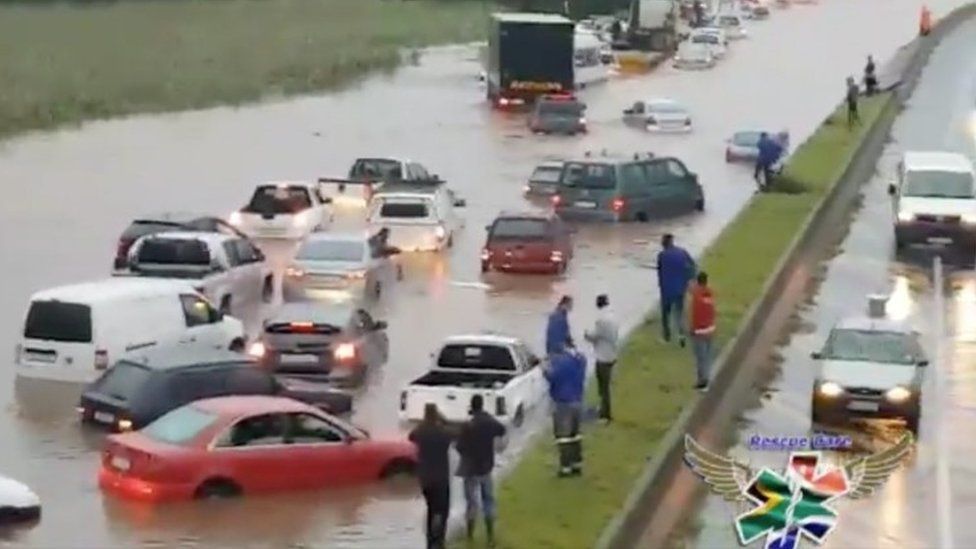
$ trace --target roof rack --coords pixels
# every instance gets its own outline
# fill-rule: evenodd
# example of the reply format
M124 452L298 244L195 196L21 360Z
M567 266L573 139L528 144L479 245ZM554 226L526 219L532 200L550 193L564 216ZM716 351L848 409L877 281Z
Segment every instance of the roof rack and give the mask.
M644 158L648 159L652 159L656 157L656 155L651 151L647 151L643 153L637 152L634 153L633 158L634 160L638 160L642 158L642 153Z

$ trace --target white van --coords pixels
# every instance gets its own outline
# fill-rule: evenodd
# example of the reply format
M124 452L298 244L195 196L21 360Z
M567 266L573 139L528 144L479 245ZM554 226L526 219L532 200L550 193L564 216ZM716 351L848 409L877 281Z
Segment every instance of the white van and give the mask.
M114 361L145 349L179 345L207 349L215 348L243 350L245 342L243 326L239 320L222 314L186 281L130 278L114 278L106 280L59 287L42 291L32 295L25 319L21 339L15 351L18 376L85 384L93 380Z
M897 249L912 244L951 244L965 247L971 250L976 246L976 171L967 157L958 153L909 151L904 153L898 168L896 179L889 187L889 194L893 195L895 213L894 226Z

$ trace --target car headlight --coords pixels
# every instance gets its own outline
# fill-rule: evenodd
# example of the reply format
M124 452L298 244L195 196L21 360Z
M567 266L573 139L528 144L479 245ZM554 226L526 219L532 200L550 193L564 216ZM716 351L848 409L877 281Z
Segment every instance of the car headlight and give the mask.
M299 267L292 266L287 267L285 272L286 276L294 278L300 278L305 275L305 271Z
M911 397L912 393L909 389L901 386L896 386L885 393L886 398L890 401L895 402L903 402L907 400Z
M228 221L231 224L237 226L241 225L242 221L242 216L239 211L235 211L230 214Z
M976 224L976 214L967 214L962 216L962 219L963 223L970 224Z
M335 359L340 361L353 359L356 354L356 349L354 344L350 343L340 343L335 349L333 355Z
M442 226L437 226L435 229L435 236L439 239L444 239L446 236L446 229Z
M357 280L365 279L366 271L362 270L358 271L352 271L345 273L346 279Z
M827 381L820 384L818 390L821 395L828 397L835 397L841 395L844 391L843 387L839 384L831 381Z
M906 222L914 220L914 216L915 217L914 213L908 212L898 212L898 220L901 221Z
M255 358L262 358L266 353L266 349L265 345L261 342L254 342L248 349L247 354Z

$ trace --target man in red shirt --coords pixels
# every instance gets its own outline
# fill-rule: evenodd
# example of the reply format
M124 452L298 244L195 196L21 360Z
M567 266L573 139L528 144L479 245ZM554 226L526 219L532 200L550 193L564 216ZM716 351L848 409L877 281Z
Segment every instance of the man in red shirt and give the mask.
M691 314L690 322L692 346L696 364L697 382L695 388L702 391L707 390L712 357L712 342L715 329L715 322L716 314L713 294L708 284L708 278L706 272L699 272L696 282L691 291Z

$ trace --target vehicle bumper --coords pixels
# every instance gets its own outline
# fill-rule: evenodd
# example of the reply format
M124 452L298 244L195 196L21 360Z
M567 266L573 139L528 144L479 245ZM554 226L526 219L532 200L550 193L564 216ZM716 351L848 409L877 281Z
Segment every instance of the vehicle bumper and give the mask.
M976 246L976 226L963 224L950 224L934 222L913 221L915 222L898 222L895 227L896 238L903 243L919 243L946 244Z
M730 162L755 162L758 158L758 154L757 150L732 147L728 147L726 150L726 159Z
M574 135L580 133L586 133L587 130L585 126L554 126L550 127L542 126L543 127L530 128L533 133L542 134Z
M287 227L256 227L252 225L243 224L237 227L239 230L251 238L260 239L270 239L291 240L304 238L311 230L303 226L295 225Z
M41 364L21 361L16 364L16 376L20 378L59 382L71 384L87 384L93 382L103 372L88 368L62 365L58 364Z
M506 261L503 259L491 259L486 262L491 270L508 273L545 274L553 274L558 272L563 264L563 262L554 262L550 261L542 262L510 261Z
M713 67L715 63L693 62L675 62L673 66L677 69L686 70L705 70Z
M665 125L651 124L647 124L646 127L647 131L657 133L688 133L692 131L692 126L684 124L669 124Z
M823 422L829 424L842 423L851 419L903 419L920 415L920 409L917 397L900 403L894 403L881 396L863 396L843 394L837 397L825 397L816 393L813 398L813 406L819 419Z
M343 301L359 299L365 294L365 280L361 279L350 280L337 278L335 282L324 282L303 280L291 278L286 278L283 284L283 295L286 301L303 300L310 299L315 300L320 299L334 301Z
M556 212L559 217L565 220L587 222L617 222L622 221L621 214L611 211L597 209L579 208L572 207L560 208L556 207Z
M129 476L114 470L102 467L98 475L98 486L105 492L121 498L157 503L161 502L187 500L192 499L195 487L189 484L178 484L154 482Z
M527 195L549 196L554 195L558 190L558 185L552 184L529 183L524 190Z
M445 247L446 243L446 239L441 239L432 231L422 234L407 236L397 236L397 231L394 227L388 240L389 245L397 248L402 252L423 252L438 251Z

